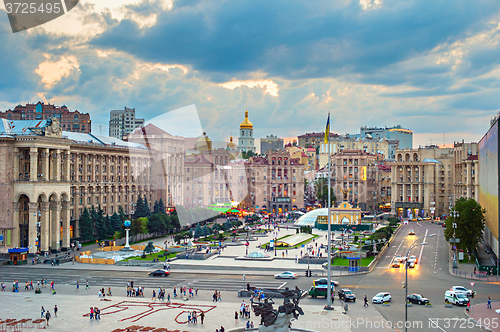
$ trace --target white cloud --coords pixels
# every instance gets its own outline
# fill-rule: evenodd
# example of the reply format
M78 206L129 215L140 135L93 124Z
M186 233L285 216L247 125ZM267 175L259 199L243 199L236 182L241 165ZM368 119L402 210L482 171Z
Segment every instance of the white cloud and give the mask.
M72 71L76 69L77 72L79 72L79 65L78 61L75 56L69 56L65 57L63 56L57 61L52 61L48 60L41 63L35 71L39 75L41 76L41 82L49 89L59 82L63 77L68 77Z
M232 81L221 84L220 85L225 88L233 90L236 88L243 86L248 86L249 88L253 88L257 86L260 88L265 88L265 92L274 97L278 97L278 93L279 89L278 85L272 80L247 80L245 81Z

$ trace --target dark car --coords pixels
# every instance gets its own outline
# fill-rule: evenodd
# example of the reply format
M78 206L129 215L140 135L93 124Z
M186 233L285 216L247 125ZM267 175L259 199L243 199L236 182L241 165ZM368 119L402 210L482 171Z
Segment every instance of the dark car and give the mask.
M419 294L412 294L407 296L407 301L411 303L423 305L424 304L429 303L429 300L421 295Z
M148 273L151 276L158 276L165 277L169 275L170 273L171 272L161 269L160 270L156 270L152 272Z
M349 289L347 288L343 288L338 291L339 300L340 299L346 302L349 301L355 302L356 301L356 297L354 293Z

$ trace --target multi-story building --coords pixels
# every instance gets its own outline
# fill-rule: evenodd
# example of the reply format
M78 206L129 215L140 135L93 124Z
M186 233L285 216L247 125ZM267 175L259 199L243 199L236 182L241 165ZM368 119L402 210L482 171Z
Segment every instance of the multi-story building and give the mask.
M477 201L479 200L479 178L478 173L479 169L478 162L478 143L466 143L462 141L461 143L458 142L454 143L454 175L455 173L454 182L454 199L457 199L461 197L471 198Z
M398 141L397 145L392 142L390 143L388 154L386 154L386 159L395 159L395 153L396 149L413 149L413 131L409 129L402 128L402 126L398 125L397 126L391 127L380 128L374 127L360 127L360 137L367 137L377 139L384 138L389 141Z
M378 188L380 189L378 193L378 198L379 210L390 211L392 190L391 172L391 168L390 164L381 164L377 166L378 168L378 172L377 176L378 180Z
M176 205L183 203L184 158L185 154L184 138L179 136L172 135L152 124L149 124L144 127L137 129L126 137L126 141L140 144L156 152L154 155L154 162L153 171L155 200L162 198L167 210L173 210Z
M260 153L262 154L266 154L267 150L268 151L282 150L284 144L283 139L280 138L276 136L270 135L265 138L261 138L260 141L261 146Z
M110 112L109 131L109 136L121 139L125 138L129 134L139 127L144 127L144 119L139 119L135 117L135 108L129 108L125 107L124 110L113 110Z
M10 247L29 247L29 253L65 250L69 248L71 238L79 236L79 218L84 208L99 206L103 208L105 215L109 215L123 208L125 214L132 214L137 196L146 197L152 205L154 199L152 190L154 180L152 175L153 151L140 144L125 142L114 138L63 131L57 118L46 120L24 120L16 121L0 120L0 234L4 235L4 240L0 245L0 251L5 252ZM38 238L39 248L35 245Z
M298 146L303 147L307 147L311 146L313 147L320 146L321 143L324 142L325 133L324 132L320 133L312 132L314 133L308 133L298 136ZM329 133L330 140L339 137L339 135L334 133Z
M35 104L18 105L12 110L8 110L4 112L0 112L0 119L15 120L47 120L51 118L58 118L62 128L62 130L72 132L87 133L91 133L91 121L89 113L81 113L77 110L71 111L64 105L59 107L54 105L39 102Z
M384 138L377 138L359 137L348 135L343 135L330 140L330 151L332 155L340 151L349 150L363 151L367 153L384 155L386 159L389 154L389 142ZM328 144L323 142L320 143L319 167L323 167L327 165L328 157Z
M256 152L256 149L253 136L253 124L249 121L248 114L248 110L245 111L245 116L244 120L240 125L240 134L238 148L241 151L249 151Z
M398 216L406 218L419 216L424 217L437 217L449 214L450 207L453 203L454 181L454 148L440 148L436 146L429 146L416 149L396 150L396 161L391 164L392 197L391 204L392 212L397 214Z
M298 160L291 157L287 151L274 151L269 153L264 157L253 157L248 160L246 167L249 194L244 202L243 206L248 208L265 209L274 213L280 213L304 207L304 165L300 164Z

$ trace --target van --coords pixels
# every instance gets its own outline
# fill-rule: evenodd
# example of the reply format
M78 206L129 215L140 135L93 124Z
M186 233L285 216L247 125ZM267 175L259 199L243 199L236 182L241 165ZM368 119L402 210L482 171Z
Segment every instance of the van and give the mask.
M327 297L327 293L328 287L327 285L318 285L314 286L314 284L310 289L308 293L311 297L315 298L320 297ZM331 284L331 293L334 294L335 294L335 288L334 284Z
M461 293L455 292L450 290L445 292L445 297L444 299L446 303L449 303L457 305L462 305L466 306L469 302L469 298L465 295Z

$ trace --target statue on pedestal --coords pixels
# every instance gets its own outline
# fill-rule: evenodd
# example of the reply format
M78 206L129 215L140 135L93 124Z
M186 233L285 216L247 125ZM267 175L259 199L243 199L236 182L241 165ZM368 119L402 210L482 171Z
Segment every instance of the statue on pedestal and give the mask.
M261 322L259 328L259 332L288 332L290 327L292 318L298 320L298 316L304 314L303 310L298 306L301 294L301 290L297 287L293 291L286 287L284 291L280 291L284 297L284 301L283 305L279 306L278 310L272 308L274 303L273 296L265 298L263 302L257 303L252 302L252 308L256 316L261 316Z

